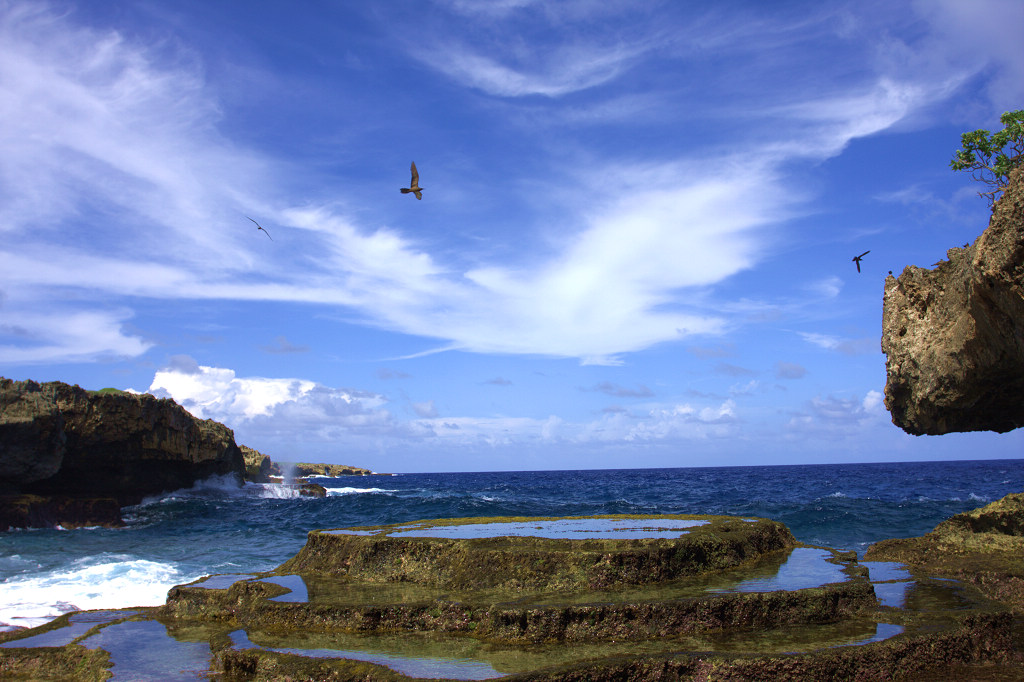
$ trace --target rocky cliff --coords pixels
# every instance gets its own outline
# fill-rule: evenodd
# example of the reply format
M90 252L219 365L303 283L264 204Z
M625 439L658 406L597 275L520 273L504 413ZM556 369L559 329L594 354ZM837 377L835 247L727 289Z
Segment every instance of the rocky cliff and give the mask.
M1024 175L1019 168L1011 173L1009 185L995 207L988 227L972 245L948 250L948 259L931 270L910 265L897 277L888 276L884 289L882 349L887 356L886 405L895 424L913 435L986 430L1005 432L1024 425L1024 229Z
M318 463L289 463L285 462L279 463L274 462L271 466L270 475L286 478L303 478L315 476L324 477L356 476L373 474L374 472L368 469L347 465L341 465Z
M91 392L59 382L40 383L0 378L0 491L10 503L15 495L28 496L114 499L120 505L136 503L147 495L187 487L211 475L244 474L243 458L230 429L214 421L197 419L171 400L119 392Z

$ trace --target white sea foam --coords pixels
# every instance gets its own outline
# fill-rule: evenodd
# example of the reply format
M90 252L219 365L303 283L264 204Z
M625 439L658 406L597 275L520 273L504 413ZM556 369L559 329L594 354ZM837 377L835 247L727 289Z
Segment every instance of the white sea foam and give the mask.
M254 493L255 496L270 499L291 499L302 496L297 486L285 484L264 483L246 483L245 487L245 491Z
M211 494L234 494L243 489L236 474L213 475L206 479L196 482L193 486L144 498L140 504L146 505L188 498L209 496Z
M105 555L79 560L67 568L30 576L12 577L0 583L0 630L15 627L34 627L45 623L67 612L77 610L129 608L135 606L159 606L165 602L168 590L175 585L190 582L200 576L183 574L174 565L122 556Z
M378 488L366 488L342 487L340 488L326 488L329 496L334 496L367 493L387 493L398 492L395 490L384 489Z

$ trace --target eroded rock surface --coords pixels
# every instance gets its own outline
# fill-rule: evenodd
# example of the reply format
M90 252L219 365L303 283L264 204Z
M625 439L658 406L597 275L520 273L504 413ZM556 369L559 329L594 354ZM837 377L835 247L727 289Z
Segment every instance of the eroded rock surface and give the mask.
M228 680L407 680L429 678L536 680L658 680L1021 679L1012 614L955 581L906 582L907 598L896 602L884 597L905 578L891 567L862 565L853 554L797 544L782 523L751 518L617 515L591 517L450 519L311 533L304 556L266 573L212 576L171 589L164 608L68 615L33 631L0 634L0 669L16 674L85 664L73 657L84 647L99 646L109 652L118 674L155 677L159 672L148 658L136 670L121 651L137 651L139 637L166 632L167 645L208 643L208 659L193 660L188 671ZM1013 526L990 514L972 522L1005 529ZM105 630L73 631L80 619L109 626Z
M1024 493L1014 493L981 508L957 514L942 522L931 532L918 538L884 540L873 545L866 552L865 559L902 562L919 570L973 584L989 597L1009 605L1024 614Z
M197 419L171 400L119 392L92 392L60 382L14 381L0 377L0 491L9 502L17 495L82 498L112 498L122 505L138 503L144 496L182 488L214 475L244 474L243 458L230 429L214 421ZM49 511L61 508L50 505Z
M896 278L887 277L884 291L882 349L887 356L887 380L884 400L894 423L913 435L986 430L1006 432L1024 425L1024 228L1024 176L1019 168L1011 173L1009 185L996 205L988 227L973 245L949 250L948 260L931 269L909 266Z
M275 465L269 456L245 445L239 446L243 456L246 471L245 476L246 480L257 483L266 483L271 481L270 476Z

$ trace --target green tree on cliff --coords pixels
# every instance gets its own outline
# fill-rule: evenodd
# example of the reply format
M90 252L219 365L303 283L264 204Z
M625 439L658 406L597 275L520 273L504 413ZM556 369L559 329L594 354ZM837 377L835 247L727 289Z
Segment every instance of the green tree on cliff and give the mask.
M950 165L954 171L970 170L974 179L982 182L992 189L977 195L987 198L991 208L1009 181L1010 172L1024 163L1024 109L1004 113L999 120L1004 124L1004 129L991 135L988 130L981 129L961 135L962 149L956 151Z

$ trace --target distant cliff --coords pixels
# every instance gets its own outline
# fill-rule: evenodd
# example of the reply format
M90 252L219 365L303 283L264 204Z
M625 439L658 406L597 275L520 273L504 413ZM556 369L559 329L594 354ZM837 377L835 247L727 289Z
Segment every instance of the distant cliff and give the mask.
M972 245L948 250L948 259L933 270L908 265L898 277L887 277L884 288L882 350L887 356L886 405L895 424L913 435L985 430L1006 432L1024 425L1024 176L1019 168L1011 173L1009 185L995 206L988 228Z
M80 500L109 498L117 503L100 505L104 510L138 502L147 495L183 488L214 475L237 474L240 482L245 471L242 455L231 430L216 421L197 419L172 400L120 392L92 392L60 382L14 381L0 377L0 493L6 501L8 525L20 518L28 519L25 525L34 525L33 518L55 523L86 525L90 519L60 519L61 510L97 507ZM119 519L95 519L114 526ZM78 500L69 506L67 498Z
M314 476L325 477L372 475L374 472L368 469L346 465L315 463L283 463L274 463L271 467L271 474L275 476L301 478Z

